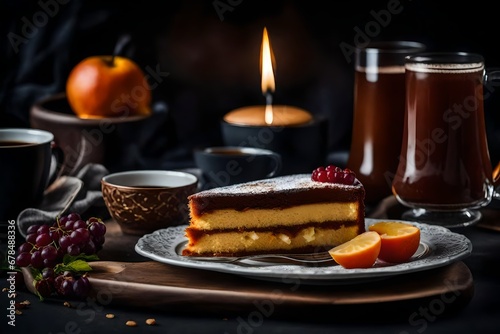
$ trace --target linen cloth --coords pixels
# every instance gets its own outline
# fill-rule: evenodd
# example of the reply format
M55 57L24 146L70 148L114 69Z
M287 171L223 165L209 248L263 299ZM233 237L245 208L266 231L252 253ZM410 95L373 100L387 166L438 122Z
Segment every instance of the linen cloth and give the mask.
M55 180L46 190L41 204L35 208L28 208L19 213L17 220L17 224L18 230L23 237L26 237L26 232L30 225L38 224L47 224L51 225L56 221L57 217L72 213L79 213L84 219L86 214L96 215L97 214L105 215L107 213L101 190L101 179L110 172L102 165L98 164L88 164L81 169L75 176L62 176Z

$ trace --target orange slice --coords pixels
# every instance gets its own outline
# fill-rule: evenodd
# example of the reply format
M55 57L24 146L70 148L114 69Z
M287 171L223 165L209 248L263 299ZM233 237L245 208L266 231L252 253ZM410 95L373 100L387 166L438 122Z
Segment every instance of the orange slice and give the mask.
M348 269L355 268L368 268L373 266L379 254L381 247L381 237L377 232L367 231L342 244L335 247L328 251L329 253L336 262L343 267Z
M378 232L381 237L381 248L379 258L384 261L394 263L399 263L406 262L414 255L418 248L420 243L420 229L412 224L402 222L388 221L382 221L369 226L368 230Z

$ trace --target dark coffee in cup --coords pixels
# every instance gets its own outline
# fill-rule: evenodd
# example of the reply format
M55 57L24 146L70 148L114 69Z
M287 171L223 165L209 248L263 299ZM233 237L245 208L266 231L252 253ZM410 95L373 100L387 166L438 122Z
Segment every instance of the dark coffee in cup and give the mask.
M22 146L34 144L34 143L27 142L21 141L0 141L0 147L18 146Z
M50 132L31 129L11 129L5 128L0 130L0 222L4 222L10 220L15 220L20 212L26 208L35 206L40 203L44 191L48 185L53 154L52 156L51 144L53 140L53 136Z
M310 122L294 126L260 126L235 124L225 121L221 121L221 129L224 145L229 146L262 148L276 153L280 155L282 162L282 167L279 174L284 175L303 173L309 173L316 168L325 164L327 157L328 135L328 119L318 116Z
M224 149L213 149L209 152L212 154L220 155L237 156L241 156L248 155L239 149L238 150L226 149L222 148Z
M209 147L194 151L194 159L196 164L200 169L202 173L202 187L206 189L269 178L275 176L280 172L282 165L281 155L268 150L248 147Z

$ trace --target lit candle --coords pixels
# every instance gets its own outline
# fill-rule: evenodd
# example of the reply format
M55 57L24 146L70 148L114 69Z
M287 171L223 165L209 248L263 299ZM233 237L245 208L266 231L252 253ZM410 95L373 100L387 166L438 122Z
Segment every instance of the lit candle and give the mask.
M304 124L312 121L312 117L310 113L303 109L296 107L284 105L272 105L272 95L275 90L275 84L273 64L274 59L272 50L266 28L264 28L261 49L260 67L261 73L261 86L262 92L266 99L266 105L250 106L235 109L224 116L225 121L232 124L256 126L291 126Z

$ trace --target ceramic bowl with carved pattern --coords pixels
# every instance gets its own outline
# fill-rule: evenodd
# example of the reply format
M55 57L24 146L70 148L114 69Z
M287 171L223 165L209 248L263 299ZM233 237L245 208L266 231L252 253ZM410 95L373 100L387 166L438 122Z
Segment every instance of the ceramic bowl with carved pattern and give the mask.
M179 171L149 170L139 170L115 173L107 175L101 179L101 187L104 201L111 216L119 225L124 234L143 235L159 229L188 223L189 218L188 201L187 197L197 191L198 178L190 173Z

